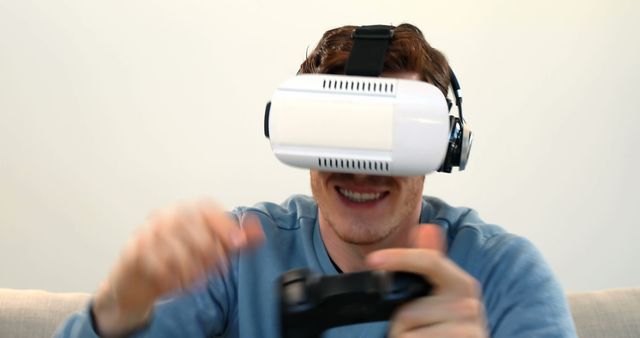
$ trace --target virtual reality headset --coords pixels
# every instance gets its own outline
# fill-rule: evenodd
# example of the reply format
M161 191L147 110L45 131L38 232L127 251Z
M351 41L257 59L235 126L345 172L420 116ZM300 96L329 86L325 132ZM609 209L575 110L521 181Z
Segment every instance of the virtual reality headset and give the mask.
M387 45L393 34L393 26L362 26L353 31L354 44L346 68L346 75L304 74L288 79L277 88L266 108L264 119L264 134L270 141L273 153L283 163L296 167L315 170L359 174L398 176L410 176L425 175L435 171L450 172L454 166L464 171L472 142L472 133L462 117L462 98L459 84L451 70L451 82L459 116L448 115L452 104L437 87L422 81L380 77Z

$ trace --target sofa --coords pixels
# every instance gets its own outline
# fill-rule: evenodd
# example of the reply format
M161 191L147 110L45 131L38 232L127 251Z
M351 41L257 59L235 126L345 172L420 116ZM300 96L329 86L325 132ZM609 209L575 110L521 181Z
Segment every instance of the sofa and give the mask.
M60 322L64 320L68 315L86 306L91 295L84 293L54 293L38 290L28 290L0 289L0 338L18 338L23 337L34 338L51 336ZM640 338L640 288L628 288L568 294L568 298L576 325L579 337L584 338Z

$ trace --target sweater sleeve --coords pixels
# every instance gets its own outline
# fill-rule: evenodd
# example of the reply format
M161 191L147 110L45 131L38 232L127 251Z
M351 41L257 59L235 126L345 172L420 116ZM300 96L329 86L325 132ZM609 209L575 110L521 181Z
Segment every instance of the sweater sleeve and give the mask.
M485 243L486 247L485 254L477 266L482 266L481 270L477 271L477 277L483 286L484 300L491 337L498 338L517 338L532 337L541 338L576 337L574 325L564 293L552 272L537 249L527 239L504 233L488 238Z
M144 327L128 335L133 338L144 337L199 337L222 336L228 329L229 324L235 320L237 301L235 284L232 280L231 271L222 277L211 276L206 285L182 293L174 297L167 298L157 302L150 322ZM95 338L99 337L96 332L90 310L91 305L84 310L74 314L63 323L54 334L54 338Z
M232 256L226 269L218 269L209 275L204 285L197 286L171 297L167 297L156 302L151 320L143 327L131 333L128 337L133 338L151 337L155 338L186 337L200 337L223 336L237 323L238 303L237 288L238 270L240 255L236 253ZM87 308L70 316L56 331L53 338L99 338L91 310L92 301ZM238 222L240 209L228 214Z

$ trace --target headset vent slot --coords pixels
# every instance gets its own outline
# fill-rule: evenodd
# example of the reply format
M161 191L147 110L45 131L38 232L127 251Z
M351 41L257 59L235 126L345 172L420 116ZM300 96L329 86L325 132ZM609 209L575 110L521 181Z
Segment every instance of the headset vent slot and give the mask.
M360 79L358 80L342 80L324 79L322 83L322 89L329 91L361 93L368 93L391 94L395 94L394 89L395 91L394 85L392 82L379 79L365 80Z
M373 161L367 160L345 159L318 157L318 166L322 169L354 169L358 171L365 171L386 172L390 172L389 166L389 162L385 161Z

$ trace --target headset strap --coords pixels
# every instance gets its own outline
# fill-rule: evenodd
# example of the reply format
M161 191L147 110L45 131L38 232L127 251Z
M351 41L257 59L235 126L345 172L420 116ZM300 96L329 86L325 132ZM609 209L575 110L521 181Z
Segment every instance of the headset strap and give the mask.
M394 26L378 25L372 25L370 26L363 26L356 28L352 34L353 46L346 65L345 75L369 76L376 77L381 75L388 45L394 34Z

